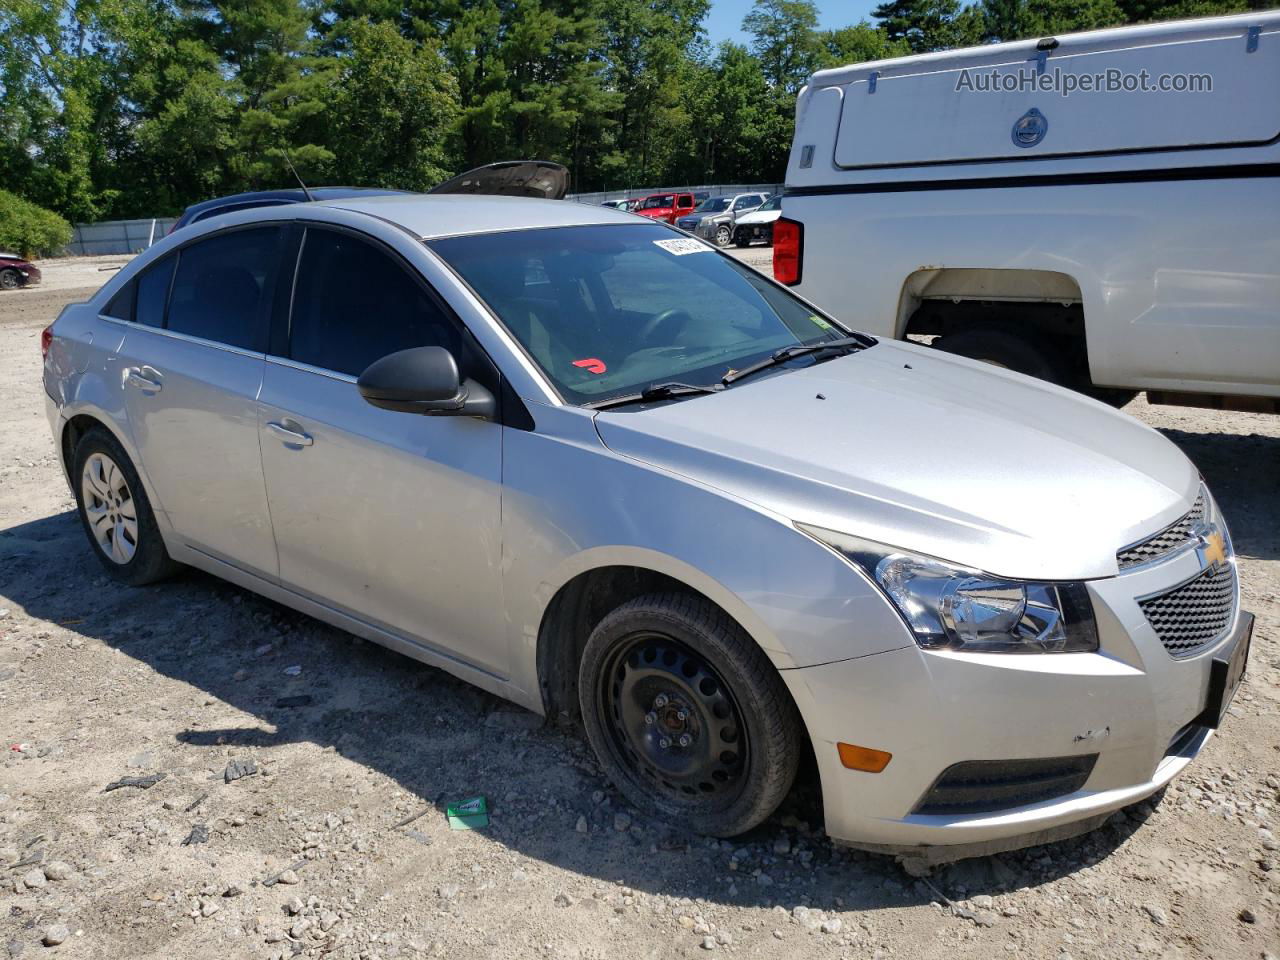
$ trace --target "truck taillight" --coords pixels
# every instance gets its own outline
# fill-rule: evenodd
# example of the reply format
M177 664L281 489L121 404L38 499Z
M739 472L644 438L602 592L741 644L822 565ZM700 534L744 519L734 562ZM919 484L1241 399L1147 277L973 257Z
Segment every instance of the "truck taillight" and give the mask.
M773 272L776 280L786 285L795 285L800 282L803 245L803 224L786 218L780 218L774 223L773 234Z
M52 324L43 330L41 334L41 349L42 359L47 357L53 339Z

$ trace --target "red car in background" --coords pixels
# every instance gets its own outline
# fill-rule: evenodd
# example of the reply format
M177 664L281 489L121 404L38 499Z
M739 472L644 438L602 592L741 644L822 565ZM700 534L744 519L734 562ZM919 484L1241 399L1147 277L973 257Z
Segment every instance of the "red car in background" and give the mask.
M33 264L16 254L0 252L0 289L9 290L33 284L39 283L41 279L41 272Z
M643 216L673 224L677 217L690 213L696 205L697 201L693 193L660 193L646 196L632 212Z

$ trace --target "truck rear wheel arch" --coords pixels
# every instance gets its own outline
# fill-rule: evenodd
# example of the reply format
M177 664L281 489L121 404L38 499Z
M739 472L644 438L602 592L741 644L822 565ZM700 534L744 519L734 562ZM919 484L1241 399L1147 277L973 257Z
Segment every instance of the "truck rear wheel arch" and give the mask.
M904 283L899 310L898 336L931 343L950 352L995 362L1078 389L1090 386L1085 319L1080 288L1070 275L1048 271L963 268L924 268L910 275Z

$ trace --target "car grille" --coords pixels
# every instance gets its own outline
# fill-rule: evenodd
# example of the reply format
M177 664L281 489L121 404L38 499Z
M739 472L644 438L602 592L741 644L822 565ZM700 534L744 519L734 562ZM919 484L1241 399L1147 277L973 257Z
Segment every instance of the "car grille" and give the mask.
M1219 637L1229 628L1234 614L1236 583L1235 566L1230 563L1222 563L1206 569L1190 580L1165 593L1139 600L1141 609L1167 651L1175 658L1187 657Z
M1205 513L1205 500L1203 492L1197 499L1191 510L1179 520L1148 539L1125 548L1117 553L1118 566L1122 570L1152 561L1182 546L1195 538L1192 531L1195 526L1203 521Z
M928 815L981 813L1010 809L1065 796L1082 788L1093 770L1098 753L1076 756L1049 758L971 761L957 763L946 769L913 812Z

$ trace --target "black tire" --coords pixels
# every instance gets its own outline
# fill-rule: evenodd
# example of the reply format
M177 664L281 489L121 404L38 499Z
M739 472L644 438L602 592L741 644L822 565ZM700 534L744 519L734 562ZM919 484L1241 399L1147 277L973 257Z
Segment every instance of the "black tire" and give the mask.
M731 229L726 225L723 224L716 227L713 233L713 241L717 246L722 247L728 246L731 241L732 235Z
M132 586L141 586L169 577L182 567L171 559L165 547L147 496L136 470L119 442L104 428L96 427L88 430L78 441L72 456L71 477L81 523L93 551L110 577ZM124 511L126 504L131 504L136 519L136 537L131 556L124 562L114 560L100 543L92 528L86 498L85 467L95 455L107 458L123 475L127 495L117 509Z
M0 289L18 289L22 284L22 279L21 274L15 269L9 268L0 271Z
M750 246L751 241L748 239L734 239L734 245L740 248L745 248Z
M990 327L975 327L948 334L939 339L934 345L943 351L985 362L1057 384L1064 384L1066 380L1064 373L1048 353L1018 334L1002 329Z
M606 774L633 807L699 833L728 838L752 829L770 816L792 788L802 751L803 723L777 671L758 645L726 614L704 599L676 592L638 597L616 608L595 627L586 645L579 671L579 697L587 736Z

